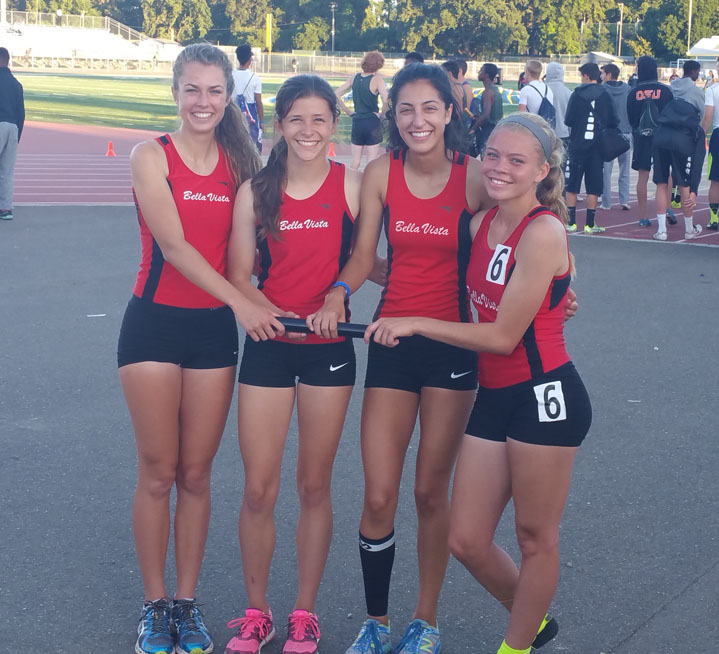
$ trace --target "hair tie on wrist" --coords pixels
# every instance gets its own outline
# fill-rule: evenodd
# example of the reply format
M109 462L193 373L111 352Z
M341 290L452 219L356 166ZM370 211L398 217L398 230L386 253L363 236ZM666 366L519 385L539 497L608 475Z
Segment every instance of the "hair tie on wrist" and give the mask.
M350 297L351 291L351 290L348 284L342 281L336 281L332 286L332 288L338 287L342 287L345 291L345 295L346 299Z

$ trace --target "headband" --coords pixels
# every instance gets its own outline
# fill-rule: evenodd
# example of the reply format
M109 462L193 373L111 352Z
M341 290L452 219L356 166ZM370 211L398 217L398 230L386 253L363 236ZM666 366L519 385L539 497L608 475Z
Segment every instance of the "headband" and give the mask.
M544 153L546 160L549 161L552 149L551 143L550 139L544 130L534 121L526 116L522 113L515 113L502 119L498 125L498 126L508 122L517 123L525 127L536 137L540 144Z

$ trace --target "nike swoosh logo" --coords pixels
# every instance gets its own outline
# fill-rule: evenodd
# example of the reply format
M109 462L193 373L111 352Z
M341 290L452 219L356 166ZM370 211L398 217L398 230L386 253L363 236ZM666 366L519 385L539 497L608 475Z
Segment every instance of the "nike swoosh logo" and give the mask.
M456 379L467 375L472 373L472 370L468 371L463 373L457 374L453 372L450 374L451 379Z
M320 204L319 206L323 208L330 209L330 205L328 204Z
M340 369L349 364L349 362L346 362L337 366L331 365L329 367L330 371L333 372Z
M440 208L446 211L451 212L452 208L451 206L440 206Z

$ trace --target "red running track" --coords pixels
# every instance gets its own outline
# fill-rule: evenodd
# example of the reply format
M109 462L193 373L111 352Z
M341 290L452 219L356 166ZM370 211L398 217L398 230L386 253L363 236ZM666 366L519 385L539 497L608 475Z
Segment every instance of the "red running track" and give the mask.
M15 175L15 203L35 205L52 204L132 204L132 198L129 168L129 155L133 145L156 136L161 133L142 130L32 122L27 121L19 149ZM618 206L614 192L615 208L609 211L597 210L597 223L606 228L605 234L588 236L578 233L572 238L621 238L651 241L657 226L654 219L650 228L639 227L635 198L630 202L631 211L623 211ZM704 230L699 237L691 241L684 241L683 219L677 210L678 225L668 228L668 242L681 242L719 247L719 232ZM710 217L706 194L708 183L703 181L695 214L695 223L705 226ZM584 224L586 205L581 201L577 208L577 221L581 228ZM336 146L340 160L349 161L349 146L344 144ZM109 141L113 142L115 157L105 157ZM631 188L633 193L635 185L635 173L632 173ZM265 142L265 154L269 153L270 143ZM650 216L653 209L653 202L649 201ZM653 197L653 184L648 194Z

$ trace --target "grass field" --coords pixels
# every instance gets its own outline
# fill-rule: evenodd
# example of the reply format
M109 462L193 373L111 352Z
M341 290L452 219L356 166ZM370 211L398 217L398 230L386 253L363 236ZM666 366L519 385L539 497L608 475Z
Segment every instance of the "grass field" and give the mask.
M20 72L15 74L24 86L26 113L27 120L144 129L162 131L174 130L177 125L176 108L170 91L171 79L163 77L138 77L61 73L40 73ZM271 138L271 118L274 114L274 105L267 101L274 96L286 77L262 75L263 95L266 120L266 138ZM349 142L351 119L342 115L338 131L338 140ZM345 78L326 78L334 86L338 86ZM505 105L505 114L515 111L513 107Z

